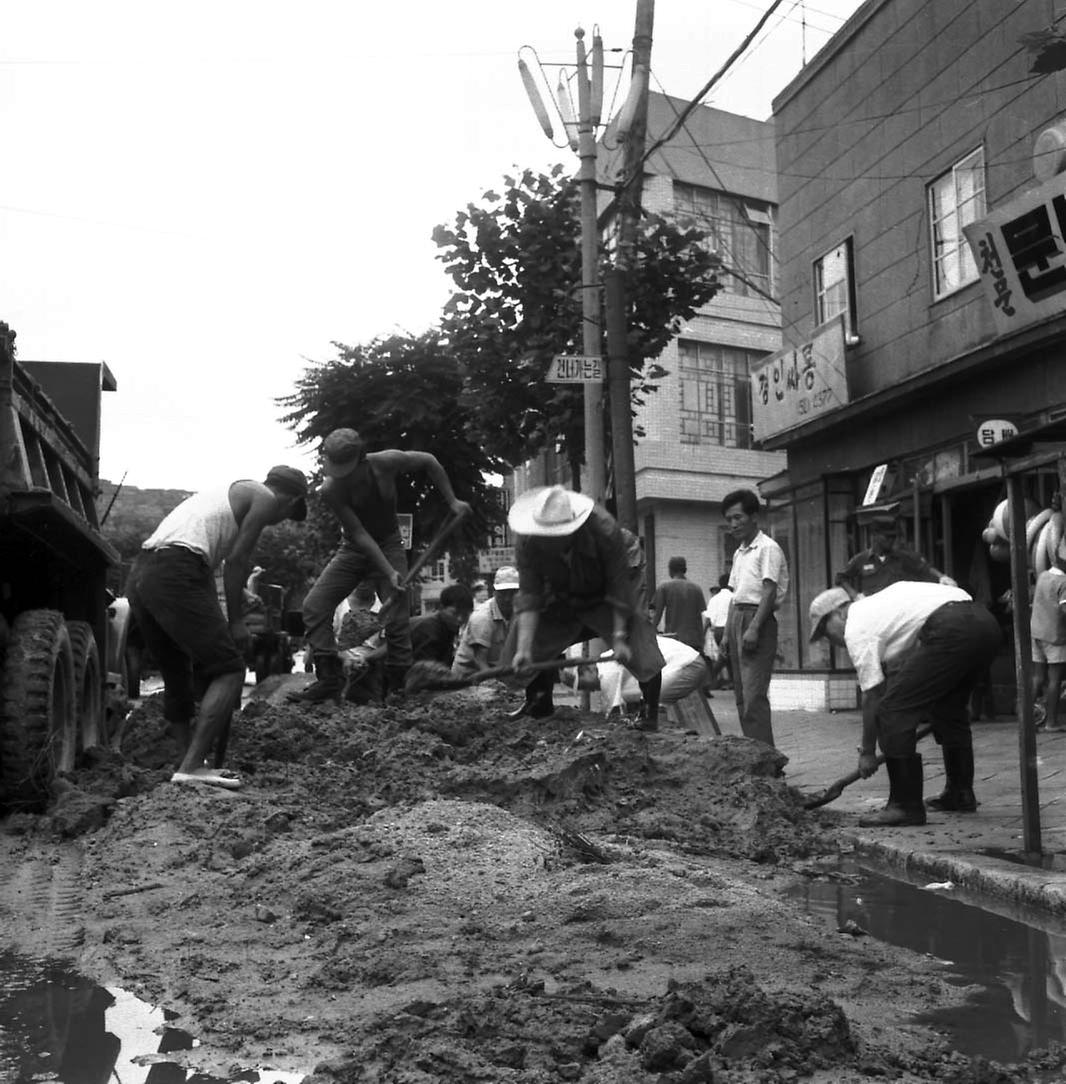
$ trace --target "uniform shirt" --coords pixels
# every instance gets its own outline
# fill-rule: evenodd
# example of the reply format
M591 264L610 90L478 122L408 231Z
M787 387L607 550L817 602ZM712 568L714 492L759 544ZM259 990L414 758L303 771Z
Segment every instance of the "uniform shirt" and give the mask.
M619 525L605 509L596 505L585 522L570 537L571 547L568 553L561 554L536 535L518 536L516 542L516 562L519 572L520 586L514 606L515 614L530 611L541 612L550 602L559 602L577 611L592 609L605 601L627 615L636 610L637 586L631 574L630 542Z
M848 611L844 634L846 646L856 671L858 683L864 692L881 684L885 679L885 668L897 661L914 645L928 617L938 608L952 601L972 601L971 596L961 588L927 582L902 581L890 585L870 596L852 602Z
M1066 644L1066 574L1056 567L1044 572L1037 578L1031 612L1031 637L1052 644Z
M863 595L871 595L894 583L905 581L938 582L938 577L934 574L925 558L916 552L902 547L895 547L887 553L879 555L869 549L862 551L852 558L837 579L838 584L846 582Z
M486 666L497 665L511 622L500 612L495 596L475 607L461 633L452 668L455 675L462 676L475 672L481 664L475 657L475 648L486 649Z
M778 586L774 609L779 608L788 593L789 575L783 551L776 542L760 530L747 545L741 545L734 554L729 584L735 604L749 604L756 605L762 600L763 580L770 580Z
M702 646L702 614L706 604L702 589L696 584L683 578L672 578L657 587L653 602L655 615L664 616L663 631L674 634L677 639L698 651Z

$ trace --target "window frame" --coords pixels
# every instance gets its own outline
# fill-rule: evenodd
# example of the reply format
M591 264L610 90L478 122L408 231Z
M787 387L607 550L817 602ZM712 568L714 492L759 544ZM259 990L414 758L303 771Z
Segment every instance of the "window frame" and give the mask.
M939 301L950 296L980 280L980 273L962 228L984 217L987 211L987 167L983 142L955 161L950 168L940 173L927 185L926 204L928 219L930 267L930 283L933 301ZM960 198L958 178L967 162L979 156L979 167L970 171L980 176L980 185L968 199ZM937 217L934 203L937 186L950 177L954 205L948 213ZM937 234L939 225L954 217L956 237L952 248L937 256ZM943 267L948 259L956 256L962 254L959 264L960 279L956 284L944 287L940 285ZM964 220L959 209L971 205L974 209L972 216Z
M838 316L840 311L825 316L823 301L828 292L821 285L820 268L824 267L824 260L840 249L844 249L845 287L844 329L847 336L858 336L854 250L853 235L849 235L825 250L812 261L812 279L813 309L815 326L819 326Z

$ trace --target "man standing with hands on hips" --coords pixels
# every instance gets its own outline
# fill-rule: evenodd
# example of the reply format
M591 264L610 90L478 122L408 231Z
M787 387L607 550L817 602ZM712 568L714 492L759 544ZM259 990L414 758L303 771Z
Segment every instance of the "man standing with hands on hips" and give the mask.
M778 628L775 613L787 595L790 576L781 546L760 530L758 518L760 503L757 494L749 489L738 489L726 495L722 503L723 516L738 547L734 554L729 583L733 598L724 639L725 649L729 657L741 727L745 736L774 745L768 689L777 652Z

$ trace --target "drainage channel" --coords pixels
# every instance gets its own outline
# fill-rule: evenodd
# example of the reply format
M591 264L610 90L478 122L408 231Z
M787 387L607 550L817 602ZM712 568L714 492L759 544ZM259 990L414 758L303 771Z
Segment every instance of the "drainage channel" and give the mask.
M950 883L910 882L850 857L826 880L803 881L790 889L787 896L802 903L809 914L824 919L835 927L857 933L856 927L881 941L922 953L935 959L949 982L976 987L964 1005L925 1013L912 1018L944 1035L957 1051L1010 1064L1023 1058L1030 1050L1046 1047L1050 1041L1066 1042L1066 924L1044 915L1038 921L997 900L994 911L960 899Z
M262 1084L298 1084L307 1074L254 1068L219 1077L195 1069L195 1056L183 1056L201 1046L191 1034L173 1025L174 1014L153 1006L120 989L100 986L58 965L49 965L15 954L0 952L0 1079L7 1084L28 1084L46 1081L58 1084L77 1084L115 1079L124 1084L229 1084L240 1080Z

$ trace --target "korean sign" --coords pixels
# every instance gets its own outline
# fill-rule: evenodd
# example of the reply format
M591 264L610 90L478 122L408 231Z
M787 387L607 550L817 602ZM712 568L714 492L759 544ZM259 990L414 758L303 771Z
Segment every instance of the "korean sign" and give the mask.
M401 537L402 544L404 549L410 550L412 546L413 536L413 514L405 513L397 513L397 519Z
M547 382L558 383L600 383L603 379L603 369L600 356L568 355L555 355L545 378Z
M1005 334L1066 310L1066 175L1058 174L1049 180L999 207L985 218L964 228L989 299L998 332Z
M1018 429L1014 422L1008 419L986 419L979 423L976 432L976 442L980 447L985 448L1009 439L1017 435Z
M806 423L818 416L846 404L848 400L845 366L844 317L839 316L817 328L811 339L797 347L776 352L751 371L754 438L761 440Z

